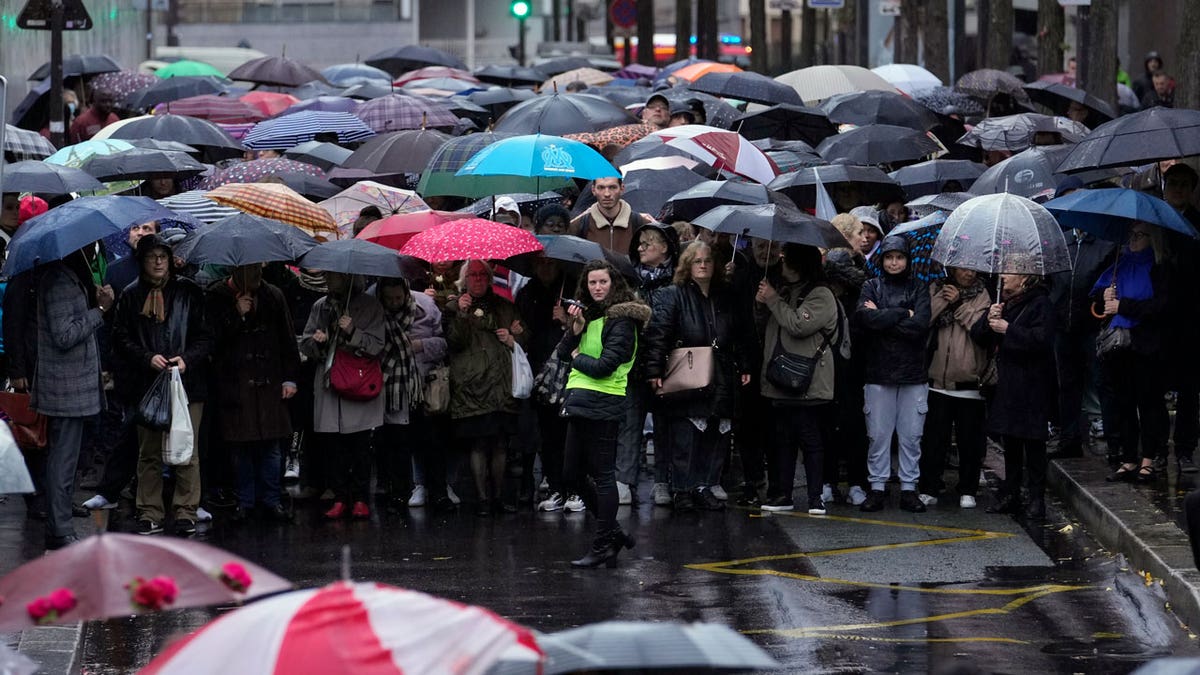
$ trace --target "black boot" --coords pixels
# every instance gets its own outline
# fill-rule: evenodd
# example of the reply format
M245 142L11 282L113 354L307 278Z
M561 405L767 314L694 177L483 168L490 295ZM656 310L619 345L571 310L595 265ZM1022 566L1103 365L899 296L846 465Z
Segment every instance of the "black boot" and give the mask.
M596 536L589 551L581 558L570 562L573 567L584 568L594 568L604 564L611 568L615 567L617 562L617 554L614 546L612 533L601 533Z
M1019 496L1010 495L1004 497L994 505L987 507L986 512L996 514L996 513L1015 514L1020 513L1022 505Z
M618 527L611 532L610 539L610 545L612 552L612 564L615 566L617 556L622 548L633 549L636 543L635 539L631 536L623 531Z

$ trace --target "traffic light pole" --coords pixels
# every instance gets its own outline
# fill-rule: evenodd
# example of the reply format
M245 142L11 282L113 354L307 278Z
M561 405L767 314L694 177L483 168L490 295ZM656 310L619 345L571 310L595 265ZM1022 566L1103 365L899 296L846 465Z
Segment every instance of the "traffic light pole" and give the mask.
M63 0L50 0L51 12L50 18L51 28L51 47L50 70L51 83L49 95L49 123L50 141L58 148L63 147L66 132L64 118L63 89L63 39L64 21Z
M518 20L519 39L518 48L518 65L522 67L526 66L526 50L527 46L526 25L526 19L522 18Z

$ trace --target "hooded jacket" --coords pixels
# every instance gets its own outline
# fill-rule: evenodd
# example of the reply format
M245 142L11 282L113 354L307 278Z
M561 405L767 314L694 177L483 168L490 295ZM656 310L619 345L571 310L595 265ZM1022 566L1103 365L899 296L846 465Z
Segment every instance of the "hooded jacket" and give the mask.
M1156 51L1150 51L1146 55L1143 61L1143 75L1133 82L1132 88L1139 101L1143 100L1147 94L1154 91L1152 76L1153 72L1149 70L1148 63L1153 60L1158 60L1165 69L1165 64L1162 59L1161 55Z
M597 355L581 353L572 357L571 352L580 345L583 336L569 332L559 345L559 358L571 361L573 379L579 373L592 379L604 381L614 377L620 367L636 359L639 346L638 337L651 318L650 308L641 301L634 300L592 309L588 313L603 313L589 320L589 325L601 321L601 352ZM624 418L628 401L627 396L610 394L584 386L577 379L573 387L569 380L562 412L563 416L597 420L619 420Z
M680 255L680 246L677 233L672 227L656 222L651 221L639 226L634 232L628 244L628 257L639 275L638 295L653 310L662 296L663 290L671 285L674 271ZM661 276L653 279L649 279L646 268L640 264L639 249L639 242L642 232L647 229L652 229L656 231L665 239L667 246L667 272Z
M863 284L853 321L860 332L856 334L856 354L860 355L864 366L864 382L870 384L893 385L925 384L928 379L926 364L926 344L930 329L931 310L929 293L925 284L910 275L910 270L907 265L905 270L895 276L881 270L881 277L868 280ZM888 252L899 251L909 260L907 244L902 236L888 236L879 247L881 269L883 256ZM877 308L872 310L865 307L866 302L872 302Z

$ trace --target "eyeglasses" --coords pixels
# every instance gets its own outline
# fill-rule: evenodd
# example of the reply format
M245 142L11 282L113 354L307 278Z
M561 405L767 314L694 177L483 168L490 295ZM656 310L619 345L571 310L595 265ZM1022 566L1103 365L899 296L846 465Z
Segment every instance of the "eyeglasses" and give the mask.
M712 265L714 261L712 259L702 258L697 258L692 261L692 265Z
M637 244L639 249L646 248L657 245L661 244L657 241L641 241Z
M1131 240L1139 240L1148 238L1152 235L1148 232L1140 231L1131 231L1129 236Z
M169 260L170 256L165 254L157 253L151 253L146 256L149 260L156 262L161 262Z

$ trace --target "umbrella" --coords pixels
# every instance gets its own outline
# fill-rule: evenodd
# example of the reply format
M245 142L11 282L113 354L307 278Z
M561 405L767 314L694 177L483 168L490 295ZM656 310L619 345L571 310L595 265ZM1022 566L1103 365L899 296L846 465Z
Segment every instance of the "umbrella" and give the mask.
M1019 274L1046 275L1071 269L1071 263L1062 229L1049 211L1026 198L1011 194L996 194L977 197L966 202L953 212L941 229L931 256L945 267L959 267L992 274Z
M362 103L354 114L369 127L378 133L411 129L420 129L440 127L454 127L458 120L443 104L423 97L400 94L391 94Z
M201 186L205 189L212 189L228 183L251 183L259 181L266 177L287 173L306 173L315 177L324 178L324 173L319 168L307 163L284 158L266 158L233 164L227 168L207 178Z
M109 155L133 150L134 146L124 141L118 140L93 140L88 141L64 147L45 159L47 163L79 168L95 155Z
M721 624L650 622L606 621L552 634L550 639L570 644L599 659L603 665L593 668L599 672L622 671L650 671L669 668L674 672L753 671L778 669L781 665L747 638L730 628Z
M430 208L415 192L383 185L372 181L361 181L318 204L329 213L340 228L354 222L363 208L374 206L385 216L426 211Z
M466 99L486 109L490 112L493 119L497 119L518 103L537 97L537 93L527 89L493 88L470 93Z
M362 239L347 239L343 240L325 242L311 249L298 260L298 264L301 268L306 269L381 277L406 277L403 258L396 250Z
M945 276L945 271L942 265L932 258L932 252L941 229L949 215L946 211L936 210L916 221L905 223L889 231L888 236L901 235L907 238L911 273L920 280L926 282Z
M935 211L951 212L976 195L966 192L940 192L919 197L910 201L905 204L911 211L919 217L923 217Z
M582 67L555 74L545 81L541 86L542 91L552 91L565 90L567 84L574 82L580 82L589 86L602 86L613 82L614 78L611 74L589 67Z
M807 153L785 150L770 150L765 152L766 156L775 162L781 173L791 172L802 168L826 165L826 161L814 153Z
M882 124L870 124L828 137L817 146L816 152L828 162L843 161L860 166L889 164L917 159L933 154L942 148L927 133L904 127Z
M265 56L245 62L229 73L229 79L261 84L288 87L296 87L311 81L325 82L320 72L298 61L280 56Z
M770 105L787 104L799 106L804 104L796 90L787 85L757 73L736 71L732 72L709 72L688 84L689 89L722 97Z
M816 184L820 181L826 188L839 184L848 184L857 193L850 201L855 205L889 202L903 197L903 192L899 185L885 173L876 167L870 167L843 165L832 165L801 169L793 173L782 175L767 185L769 189L781 192L793 200L799 208L813 208L816 203Z
M198 153L199 149L175 141L144 138L142 139L130 139L128 142L136 148L174 152L189 153Z
M401 253L433 263L475 259L490 260L500 260L526 253L542 250L543 246L532 233L516 227L483 219L468 218L450 222L424 231L412 237L401 249Z
M975 181L986 169L983 165L965 160L949 160L937 159L904 167L888 175L903 187L907 196L911 198L942 192L948 182L956 182L960 185L958 191L969 189Z
M567 268L578 272L588 263L594 260L605 260L612 264L624 277L637 280L638 276L627 252L617 252L602 246L595 242L572 235L537 235L544 248L541 252L519 256L506 261L506 266L520 274L532 277L535 273L535 261L539 256L559 261Z
M448 97L456 94L467 93L486 88L479 82L470 82L450 77L433 78L408 81L402 88L403 91L416 95L429 95L441 97Z
M394 79L393 84L399 87L405 86L416 81L450 78L471 84L479 84L480 80L467 70L458 68L443 66L428 66L409 71Z
M1084 122L1088 127L1095 127L1116 118L1117 114L1110 104L1091 95L1084 90L1058 83L1040 81L1023 86L1032 102L1046 106L1057 115L1066 116L1073 103L1086 109L1088 114Z
M592 655L580 648L542 633L535 633L537 645L544 656L544 661L540 663L531 661L528 647L524 645L515 645L504 652L497 663L486 671L486 675L564 675L570 673L599 672L603 665L599 658ZM626 257L624 263L633 269ZM33 675L31 670L27 675Z
M416 234L458 219L471 218L478 214L429 210L387 216L368 225L355 238L373 242L398 251Z
M240 100L258 109L268 118L279 114L301 100L296 97L285 93L261 91L251 91L240 96Z
M949 87L937 87L930 90L926 90L915 96L916 101L933 112L942 115L953 114L966 116L982 115L986 112L980 103L966 94L955 90Z
M135 148L131 150L117 154L93 157L83 166L83 170L103 181L126 180L142 180L169 176L183 178L197 175L206 170L205 166L184 153Z
M274 175L290 188L313 201L328 199L339 193L343 188L325 179L304 173L283 172Z
M192 190L158 200L160 204L177 213L188 216L201 223L208 224L229 216L241 213L236 208L221 206L204 196L205 192L201 190Z
M215 221L192 233L174 249L173 254L193 264L231 265L238 266L277 261L289 262L299 258L318 244L316 240L293 226L274 220L243 213L230 209L234 214Z
M82 55L75 54L64 57L62 64L63 78L84 76L112 72L122 71L120 64L108 55L102 54L96 54ZM46 62L41 65L27 79L31 81L44 80L50 77L50 63Z
M477 70L473 73L480 81L493 83L505 86L532 85L541 83L549 74L535 68L510 65L489 65Z
M483 148L457 172L456 176L501 175L532 177L577 178L591 179L602 178L620 178L620 174L602 155L583 143L551 135L535 134L504 139Z
M820 107L827 114L830 121L839 124L851 124L859 126L881 124L905 127L924 132L929 130L938 124L938 119L928 109L899 93L874 90L836 95L823 102Z
M228 81L222 77L208 76L186 76L157 81L154 85L136 92L126 97L124 103L125 107L136 110L148 110L160 104L206 95L220 94L228 90ZM226 98L227 101L235 101L238 99ZM261 119L260 115L251 119Z
M94 242L116 233L124 234L131 224L162 219L181 221L194 226L198 224L194 219L171 211L153 200L145 197L107 196L80 198L59 206L29 220L21 225L8 243L6 260L0 276L9 278L40 265L59 260ZM5 605L0 605L1 614Z
M388 72L370 65L359 63L345 63L332 65L322 70L321 75L328 82L334 85L349 86L356 83L347 81L353 79L372 79L386 81L391 81L392 77Z
M717 233L723 233L738 236L748 236L778 242L796 243L828 249L847 246L845 236L829 222L809 215L789 204L772 203L747 205L724 205L718 206L694 219L693 224Z
M465 207L459 209L456 213L468 214L483 217L488 217L494 209L496 200L501 196L507 197L515 202L520 212L531 217L535 216L538 209L547 204L563 204L564 196L554 191L546 191L539 194L529 193L512 193L481 198Z
M483 129L489 126L494 117L486 108L475 104L459 96L447 97L444 102L450 112L460 119L455 128L455 133L467 133L460 130L474 130Z
M3 167L3 188L5 192L27 192L48 195L64 195L69 193L104 189L103 185L91 175L80 169L34 160L26 160L17 162Z
M805 68L789 72L774 79L795 89L806 105L814 105L837 94L871 90L895 91L894 87L881 77L867 69L856 66L844 65L824 65Z
M353 143L374 136L375 132L354 114L342 112L305 111L259 122L242 140L245 147L253 149L289 149L300 143L314 140L316 136L328 134L336 135L338 143Z
M626 65L614 73L615 77L619 79L630 80L637 80L643 78L651 80L655 79L658 75L660 69L656 67L652 66L635 63L631 63Z
M426 196L449 195L475 198L517 192L539 191L543 189L558 189L572 183L571 178L537 178L514 176L456 176L457 172L481 150L503 139L516 137L514 134L494 133L489 131L451 139L434 152L424 170L417 188L418 193Z
M708 61L699 61L684 66L668 73L665 68L662 74L673 78L677 81L682 80L688 82L694 82L709 74L728 73L742 73L743 69L733 64Z
M402 188L411 188L412 175L404 173L381 174L364 169L337 167L329 171L328 180L336 185L345 188L364 180L372 180L390 186Z
M227 133L212 122L182 115L166 114L134 120L113 131L110 137L114 139L145 138L168 139L194 146L202 150L212 159L240 157L243 151L242 146Z
M818 108L781 104L741 115L734 120L731 128L751 140L770 138L785 140L801 140L814 145L837 133L837 129L830 121L826 113Z
M353 152L332 143L315 141L307 141L284 151L284 157L311 164L322 170L327 171L335 167L343 165Z
M733 132L702 125L685 125L657 131L646 139L657 139L670 146L686 152L695 158L719 169L723 169L765 184L773 180L778 173L777 167L765 154L747 139Z
M451 137L439 131L421 129L382 134L365 143L351 154L342 165L347 168L368 170L378 174L411 173L422 173L436 152L450 141Z
M889 64L871 69L873 72L881 77L898 90L910 96L918 94L943 85L942 80L932 73L918 65L906 64Z
M8 424L0 424L0 494L28 494L36 491L22 454L13 436ZM0 667L0 673L6 672Z
M619 70L621 66L619 62L598 57L572 55L547 59L534 64L534 68L542 73L542 77L539 81L543 80L547 77L573 70L583 68L593 68L612 71Z
M627 109L632 106L641 107L654 92L649 87L641 86L627 86L616 84L605 86L588 88L587 93L603 97Z
M790 200L780 194L771 191L761 184L730 181L702 181L672 196L662 207L662 215L690 221L718 206L725 205L743 205L766 204L772 202L785 202L790 204Z
M392 86L391 82L363 82L346 88L336 95L344 97L353 98L361 100L371 100L387 96L394 93L398 93L398 90Z
M115 101L122 101L134 93L151 87L161 81L152 74L139 72L122 70L120 71L103 73L92 79L91 84L93 95L100 93L106 94Z
M18 161L25 159L42 159L53 155L57 150L48 140L36 132L18 128L10 124L5 124L4 143L2 150L5 155L10 154Z
M1003 71L992 69L980 69L964 74L955 84L955 89L968 95L985 100L990 100L1001 93L1022 101L1028 101L1029 98L1023 87L1023 82L1013 75Z
M211 94L202 94L158 104L154 111L159 114L164 113L188 116L208 120L215 123L235 124L261 121L268 117L262 111L237 98Z
M192 77L206 77L225 78L225 73L211 65L206 63L192 60L180 60L157 69L154 74L159 78Z
M985 119L956 141L960 144L985 150L1003 150L1018 152L1033 146L1039 133L1056 135L1064 143L1077 143L1089 133L1087 127L1066 118L1049 116L1036 113L1019 114Z
M524 134L550 134L557 135L598 131L612 127L637 122L626 110L605 98L588 94L564 94L554 93L520 103L501 116L494 126L494 131Z
M364 61L368 64L381 69L396 77L406 72L422 68L426 66L443 66L463 70L467 69L465 64L457 57L445 51L435 48L413 45L408 45L403 47L386 49L372 55Z
M336 236L338 232L335 222L328 212L304 198L286 185L271 183L230 183L216 188L207 193L206 197L220 204L234 207L244 212L281 221L293 225L310 234L328 234Z
M655 92L664 95L670 103L675 104L683 103L692 106L698 104L703 107L707 125L721 129L730 129L735 121L742 113L722 99L707 93L691 90L684 86L680 86L671 89Z
M1200 238L1200 233L1175 209L1161 199L1136 190L1121 188L1078 190L1067 195L1047 202L1043 206L1055 216L1062 228L1076 228L1090 233L1106 241L1123 242L1128 239L1128 227L1134 222L1145 222L1195 239Z
M659 214L668 200L677 194L690 188L705 182L703 177L687 169L679 167L660 170L637 170L628 172L625 176L622 199L629 203L635 213ZM595 203L595 199L590 190L585 189L575 205L574 214L581 213Z
M1156 107L1123 116L1099 126L1075 146L1058 167L1059 171L1073 173L1098 168L1133 166L1200 154L1200 111Z
M1056 173L1056 167L1071 150L1066 146L1036 146L1008 158L984 171L976 180L970 191L977 195L1007 192L1031 198L1041 192L1054 190L1064 177Z
M612 146L623 148L655 131L656 127L647 124L639 123L618 126L596 132L572 134L568 134L563 137L582 142L601 152Z
M340 96L327 96L323 95L300 101L292 105L278 115L285 116L305 111L335 112L352 113L358 109L360 102L354 99Z

